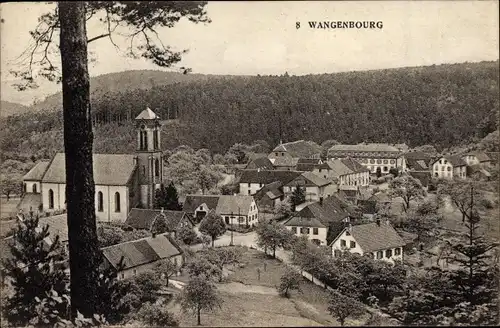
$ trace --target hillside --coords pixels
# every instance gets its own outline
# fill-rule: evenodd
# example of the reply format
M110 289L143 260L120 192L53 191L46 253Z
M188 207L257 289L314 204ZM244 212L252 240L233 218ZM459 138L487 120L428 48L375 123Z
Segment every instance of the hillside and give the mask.
M0 101L0 116L4 117L12 115L14 115L26 112L29 108L19 103L15 103L6 101L1 100L3 101Z
M259 138L274 146L280 139L284 141L307 139L320 143L328 139L335 139L342 143L374 142L406 143L412 147L431 143L441 149L476 141L497 129L497 114L499 110L499 65L497 61L344 73L300 76L260 76L205 79L160 85L153 82L147 87L111 92L94 92L92 102L96 132L96 149L120 152L129 151L134 137L133 118L148 105L164 119L177 119L163 129L163 147L167 149L183 144L196 148L208 148L215 152L224 152L233 144L239 142L251 143ZM0 131L7 138L2 138L2 147L5 151L27 153L53 153L54 135L60 133L62 126L61 113L54 113L20 116L0 120Z

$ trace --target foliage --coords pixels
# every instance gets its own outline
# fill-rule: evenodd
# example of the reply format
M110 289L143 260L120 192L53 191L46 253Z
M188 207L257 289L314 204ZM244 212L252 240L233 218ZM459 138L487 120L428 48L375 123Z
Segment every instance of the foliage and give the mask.
M214 242L216 238L222 235L226 232L226 226L221 216L216 214L214 210L210 210L200 223L199 230L202 233L207 235L211 237L212 241L212 246L214 246Z
M300 284L302 280L302 276L297 272L294 270L289 268L289 269L285 271L285 272L280 279L280 284L277 288L279 294L287 298L289 298L289 292L293 290L301 291L300 290Z
M363 315L366 311L363 305L356 300L352 298L343 295L337 292L332 292L329 304L328 309L330 313L334 318L338 320L341 326L344 326L346 319L350 317L357 317Z
M295 207L300 204L304 203L306 201L305 188L304 186L304 188L297 185L292 194L290 198L291 204L294 211L295 209Z
M134 307L137 308L142 304L148 302L154 303L157 300L158 296L157 292L163 285L161 278L157 272L149 271L145 271L124 280L123 280L122 284L124 289L127 290L127 296L136 300Z
M0 174L0 184L2 187L2 194L3 194L7 197L7 201L9 201L10 197L12 194L17 195L21 195L23 191L21 179L21 177L17 175L10 175L8 176L4 174Z
M151 225L150 229L153 236L164 233L169 232L168 220L165 214L161 213L160 214L156 216Z
M406 213L410 207L410 202L414 200L422 199L425 195L425 191L422 186L421 182L417 179L414 178L409 175L404 175L393 179L389 185L390 191L390 195L392 198L401 197L403 201L403 208Z
M286 201L281 202L275 207L273 209L274 219L280 221L289 218L292 213L293 213L292 209L292 205L288 200L284 200Z
M12 324L17 326L26 325L37 316L37 306L45 306L38 303L47 296L55 295L61 298L60 302L55 303L51 310L56 310L63 314L67 312L66 304L63 299L68 298L67 287L69 280L67 274L58 267L65 258L64 248L60 241L58 236L50 236L53 244L48 244L44 241L49 236L48 225L38 229L39 218L31 216L20 222L9 245L12 256L4 261L5 269L4 274L11 279L11 283L13 290L13 295L7 298L3 308L5 318ZM54 319L46 318L50 323L54 323Z
M169 259L167 259L159 262L154 268L154 272L160 276L160 278L165 278L166 280L166 286L170 285L169 284L169 278L178 272L179 270L178 266L173 262Z
M222 276L222 269L212 263L206 258L203 256L196 256L189 261L186 266L187 271L191 277L195 277L202 276L206 278L213 278L217 280L221 280Z
M236 143L231 146L228 150L226 154L229 155L234 155L236 159L237 163L243 164L247 162L248 162L248 158L247 154L249 151L249 146L245 144L240 143Z
M201 165L199 170L196 174L196 181L202 191L203 194L205 194L205 191L212 189L219 182L222 177L220 173L211 169L209 166L205 165Z
M100 249L101 248L125 242L139 239L150 236L149 231L140 229L128 230L124 230L119 226L101 224L97 230Z
M204 276L201 275L192 277L182 291L180 300L183 311L188 311L190 310L197 315L197 321L198 325L201 325L201 311L204 310L213 311L217 308L221 307L223 301L217 293L216 285L211 280Z
M293 243L295 236L293 233L284 226L280 224L275 221L266 221L264 220L259 223L256 230L257 234L257 242L258 246L266 249L269 248L273 251L273 257L276 258L276 249L281 248L287 249L291 247Z
M196 241L197 237L196 233L193 228L189 225L183 225L177 230L176 234L177 238L181 240L184 244L189 245L193 244Z
M240 263L240 259L242 255L240 248L228 247L223 247L219 248L211 248L204 252L202 256L209 262L218 268L222 273L225 265L232 265ZM219 278L222 279L223 275L220 275Z
M438 192L440 195L447 196L453 203L462 214L462 222L465 222L467 214L471 207L471 206L477 209L481 208L484 195L478 188L473 188L475 184L471 181L463 180L443 180L439 182L438 188ZM473 199L471 199L471 187L472 189L472 193Z
M178 322L171 313L167 311L167 309L163 306L155 306L148 302L142 305L137 314L137 316L141 321L147 325L151 326L164 327L175 327L179 326Z
M170 182L166 188L163 184L156 190L155 197L155 209L163 208L167 210L178 211L182 209L182 207L179 203L178 198L178 193L173 182Z

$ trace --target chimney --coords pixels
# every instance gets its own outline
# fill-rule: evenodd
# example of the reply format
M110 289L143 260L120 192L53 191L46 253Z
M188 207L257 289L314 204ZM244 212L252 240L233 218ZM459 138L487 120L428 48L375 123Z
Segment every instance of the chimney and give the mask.
M381 227L380 226L380 222L381 224L380 219L381 218L377 218L376 221L377 226Z
M159 213L163 214L164 210L163 206L162 208L161 206L161 212Z
M320 197L319 200L320 205L323 205L323 197Z
M257 168L257 172L260 172L260 168L261 167Z
M352 225L350 222L348 226L348 231L351 232L352 232Z

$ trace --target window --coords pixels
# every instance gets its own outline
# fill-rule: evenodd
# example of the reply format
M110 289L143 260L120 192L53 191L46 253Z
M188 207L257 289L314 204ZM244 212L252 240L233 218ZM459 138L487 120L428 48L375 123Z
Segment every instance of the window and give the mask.
M439 160L439 164L442 164L442 160Z
M350 248L355 248L356 247L356 243L354 241L350 241Z
M248 195L251 195L251 190L248 190Z
M381 159L377 159L377 164L382 164L382 160Z
M401 248L395 248L394 253L395 256L397 256L401 254Z
M122 273L121 276L122 279L124 279L124 273Z
M158 158L156 159L155 160L155 176L158 177L160 176L160 162Z
M292 227L292 229L291 229L294 234L298 233L297 232L297 227Z
M350 236L351 235L349 231L346 231L346 236Z
M383 164L388 164L388 160L386 159L384 159L383 162Z
M238 217L238 221L240 224L244 223L244 218L242 217Z
M308 234L310 233L310 229L308 228L301 228L300 230L301 234Z
M252 187L251 186L251 183L248 183L248 188Z
M143 171L143 174L145 177L146 173L146 168L144 164L142 167Z
M444 166L441 166L441 171L444 171L445 170Z
M33 193L37 193L37 186L35 182L32 187L32 191Z
M382 251L378 251L377 254L377 259L381 259L383 256L383 252Z
M145 131L143 131L144 135L144 145L143 149L145 150L148 149L148 139L147 132Z
M225 223L228 224L229 224L229 217L226 216L225 219Z
M342 253L341 252L340 250L334 250L334 257L340 257Z
M103 212L103 194L100 190L98 193L98 212Z
M137 270L135 268L133 271L134 276L135 275L137 274Z
M386 166L384 166L383 169L384 172L387 172L388 171L388 167Z
M154 145L154 149L159 149L160 147L159 148L159 143L158 130L154 130L153 135Z
M318 235L318 228L313 228L313 235Z
M340 242L341 247L346 247L346 240L341 239Z
M279 153L277 152L276 151L275 156L279 156Z
M374 159L370 159L370 162L371 164L375 164L375 160Z
M395 160L393 159L391 159L390 162L390 164L395 164Z
M451 167L449 166L447 166L447 171L451 171Z
M49 189L48 195L49 209L53 209L54 207L54 193L52 189Z
M120 196L119 192L116 192L115 195L115 212L119 212L121 211Z
M392 255L392 250L386 250L386 258L390 258Z
M447 160L444 160L444 164L447 164Z

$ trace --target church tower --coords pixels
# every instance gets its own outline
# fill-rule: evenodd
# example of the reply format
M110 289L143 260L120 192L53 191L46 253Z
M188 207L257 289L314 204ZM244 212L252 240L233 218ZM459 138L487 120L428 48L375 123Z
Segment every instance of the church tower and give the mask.
M136 153L139 178L141 204L146 208L153 208L155 192L160 186L163 180L163 162L161 149L160 130L161 130L160 117L149 108L145 108L135 119L136 120L137 138L137 148Z

